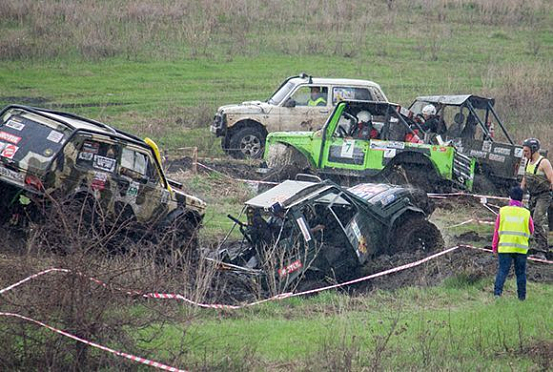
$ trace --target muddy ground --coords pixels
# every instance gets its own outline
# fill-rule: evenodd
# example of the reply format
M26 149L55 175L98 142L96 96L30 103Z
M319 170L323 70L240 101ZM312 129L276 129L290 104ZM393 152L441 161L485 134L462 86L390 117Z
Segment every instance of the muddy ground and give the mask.
M393 290L408 286L431 286L443 283L448 277L461 283L472 284L482 279L495 276L497 265L495 256L490 253L467 248L460 248L453 252L416 267L344 288L344 290L353 293L365 293L376 289ZM235 303L267 297L272 294L260 285L260 280L240 274L226 272L219 273L213 284L212 301ZM198 159L197 172L205 173L216 172L222 176L237 179L261 180L264 174L256 172L261 163L253 162L249 163L216 159ZM480 199L469 197L449 197L434 199L438 214L456 213L462 210L463 217L450 223L457 223L483 212ZM422 259L429 254L424 252L408 252L392 256L384 255L377 257L361 268L361 275L366 276ZM490 246L491 241L491 233L484 234L473 231L467 231L456 234L444 231L448 236L448 248L457 244L474 244L480 247ZM553 269L547 264L529 261L527 270L528 280L538 282L553 283ZM193 160L189 158L172 159L167 163L169 172L192 170ZM501 206L505 203L500 200L494 200L495 205ZM330 279L320 285L336 283ZM491 215L486 219L493 220Z
M465 248L460 248L453 252L416 267L344 288L347 292L360 294L378 289L393 290L409 286L431 286L439 284L449 278L457 279L468 284L476 282L481 279L494 277L496 270L496 259L491 253ZM261 285L262 280L226 271L216 273L206 301L231 304L250 301L267 297L273 294ZM218 172L224 178L259 180L262 176L257 170L259 163L253 162L249 163L222 159L199 159L195 172L202 173ZM360 270L360 276L366 276L419 260L429 254L424 252L407 252L391 256L382 255L373 259ZM457 221L447 221L454 223L469 218L471 210L478 210L482 208L478 199L463 197L436 199L437 215L456 214L459 210L463 211L463 217ZM447 248L462 243L473 243L478 246L483 247L490 244L490 235L471 231L455 234L443 230L442 234L447 235ZM550 265L528 261L528 281L553 283L553 272ZM166 168L170 177L180 172L191 172L195 162L190 158L181 158L166 161ZM317 285L321 286L336 283L330 279ZM18 256L13 250L9 255Z

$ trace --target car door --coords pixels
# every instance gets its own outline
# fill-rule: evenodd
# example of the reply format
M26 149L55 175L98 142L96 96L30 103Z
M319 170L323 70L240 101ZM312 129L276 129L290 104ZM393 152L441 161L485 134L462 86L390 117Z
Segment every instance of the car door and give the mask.
M289 98L285 100L283 105L279 109L279 122L277 126L277 131L311 131L320 129L326 121L331 111L331 106L328 95L330 87L322 85L312 84L310 85L299 85L291 94ZM319 93L316 94L317 98L321 98L318 105L312 106L308 104L314 89L319 89ZM321 103L324 99L324 104Z
M333 130L325 140L323 152L323 168L327 170L334 168L359 171L364 170L366 161L367 151L369 147L369 138L353 138L348 133L350 127L357 124L352 117L348 117L343 114Z
M127 145L122 148L121 160L118 172L120 189L119 190L122 201L126 204L131 205L139 222L157 222L158 218L165 215L169 198L169 191L164 187L159 171L151 153L144 149L137 146Z

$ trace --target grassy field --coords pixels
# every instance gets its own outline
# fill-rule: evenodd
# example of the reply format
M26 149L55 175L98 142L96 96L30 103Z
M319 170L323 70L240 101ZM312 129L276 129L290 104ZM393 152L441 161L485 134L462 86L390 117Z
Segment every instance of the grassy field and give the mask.
M267 98L285 77L303 72L318 76L372 79L380 84L390 100L407 106L417 95L471 93L496 97L498 112L517 141L532 136L540 138L545 148L553 150L551 123L553 95L553 4L546 0L404 0L335 2L310 0L263 1L255 0L160 1L132 0L99 1L9 0L0 1L0 105L23 104L58 109L85 115L139 135L152 137L167 151L178 156L181 147L198 147L200 157L223 157L218 140L207 129L218 105ZM154 305L126 302L124 307L108 310L110 329L105 333L104 318L86 314L87 308L54 305L51 322L57 313L68 329L80 330L69 321L79 308L86 317L85 334L127 350L195 370L441 370L550 370L553 350L551 298L553 290L550 284L529 283L529 299L522 304L515 299L513 280L507 283L506 298L494 302L491 296L492 277L469 283L461 274L434 288L407 288L392 292L378 291L362 296L328 293L309 299L292 299L234 312L204 311L174 304L162 311ZM239 214L242 202L253 195L253 191L220 175L182 175L186 189L209 203L202 239L208 245L220 240L231 225L226 213ZM15 369L36 366L87 366L91 369L131 369L135 366L92 351L89 364L62 352L69 344L37 331L33 327L16 326L0 334L1 339L13 342L13 335L29 335L39 346L41 338L51 341L42 355L14 356L14 361L0 355L0 365ZM439 211L434 217L441 229L470 217L464 210ZM156 321L124 332L115 320L139 317L156 313ZM458 234L474 231L488 237L490 226L468 225L442 232L452 242ZM0 265L11 270L13 263L1 256ZM44 262L21 269L25 272L44 267ZM73 296L87 298L91 292L84 290ZM158 278L154 289L166 288ZM80 262L87 271L98 267ZM34 304L32 292L27 303ZM72 262L60 257L59 263Z
M506 298L494 300L489 292L493 282L489 279L469 284L458 278L452 278L441 287L423 289L409 288L391 292L375 291L368 296L354 297L337 293L325 293L315 298L287 300L233 312L204 312L202 319L187 327L162 327L164 337L156 345L173 352L184 345L181 357L191 369L254 370L487 370L539 370L551 367L548 353L552 351L551 332L552 322L550 300L553 293L550 285L529 284L530 298L522 304L517 300L512 281L506 286ZM159 327L153 327L146 332L160 331Z

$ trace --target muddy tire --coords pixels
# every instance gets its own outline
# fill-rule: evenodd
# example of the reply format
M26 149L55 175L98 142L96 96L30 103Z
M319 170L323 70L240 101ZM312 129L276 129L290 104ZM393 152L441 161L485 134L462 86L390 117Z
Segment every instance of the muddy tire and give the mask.
M265 145L265 134L260 129L253 127L246 127L239 130L232 135L228 143L229 145L228 151L231 156L237 159L246 159L244 158L258 159L262 157Z
M395 253L409 251L416 251L420 250L426 252L438 250L444 247L444 241L438 228L432 223L428 221L422 216L411 214L397 222L391 235L390 247L388 252L391 256Z
M439 191L438 190L439 181L435 171L428 166L410 163L400 163L392 166L384 171L380 179L384 182L395 185L409 185L413 187L419 188L427 192Z

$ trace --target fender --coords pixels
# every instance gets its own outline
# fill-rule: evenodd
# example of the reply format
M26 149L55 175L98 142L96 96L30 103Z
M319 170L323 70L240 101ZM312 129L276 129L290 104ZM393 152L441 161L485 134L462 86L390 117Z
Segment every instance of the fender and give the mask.
M305 148L296 146L288 141L280 139L274 142L268 138L266 143L265 156L264 155L265 160L269 156L270 144L276 145L279 144L286 146L287 151L291 149L302 155L309 165L314 168L316 167L316 162L312 155L312 153Z
M410 206L405 208L402 212L395 215L394 215L390 221L390 224L387 231L387 239L389 243L391 236L391 235L396 223L396 221L408 214L417 214L422 216L425 217L425 213L419 208L414 206Z
M430 157L415 151L404 151L394 157L380 172L381 174L387 171L392 167L399 164L404 163L413 163L417 164L430 166L436 175L440 175L437 165L432 160Z

